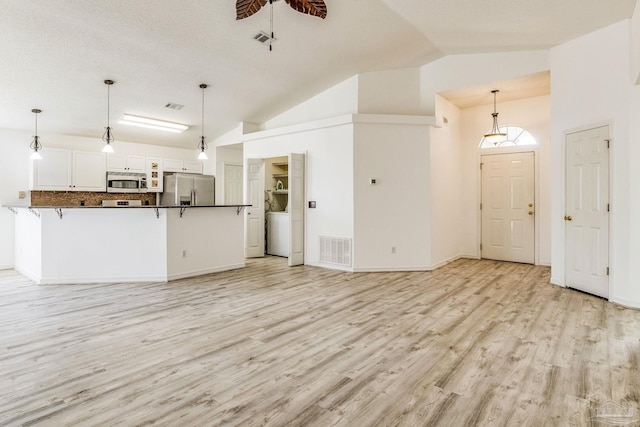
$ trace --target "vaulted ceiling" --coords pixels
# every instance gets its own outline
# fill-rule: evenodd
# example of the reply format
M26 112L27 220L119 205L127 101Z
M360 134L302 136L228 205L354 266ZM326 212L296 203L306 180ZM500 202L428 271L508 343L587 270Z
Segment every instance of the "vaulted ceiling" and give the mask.
M636 0L325 0L328 12L325 20L296 12L281 0L273 4L273 23L276 40L272 51L252 38L257 32L270 30L269 5L248 18L236 21L235 0L0 0L0 59L0 128L32 130L33 122L32 107L44 110L39 117L39 132L101 137L107 119L105 78L116 80L111 89L111 123L117 140L195 148L200 134L201 100L200 83L207 83L205 133L210 141L244 121L262 122L354 74L370 71L420 66L448 54L545 49L631 16ZM126 113L184 123L192 127L183 134L170 134L118 125L115 119ZM185 105L181 110L166 109L167 102Z

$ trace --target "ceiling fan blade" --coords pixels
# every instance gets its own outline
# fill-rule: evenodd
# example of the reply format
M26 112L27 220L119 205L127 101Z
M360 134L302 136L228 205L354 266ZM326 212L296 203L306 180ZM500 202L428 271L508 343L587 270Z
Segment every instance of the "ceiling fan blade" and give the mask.
M327 15L327 8L325 2L322 0L285 0L292 8L299 12L307 14L325 19Z
M237 12L236 20L244 19L252 15L261 9L267 2L267 0L236 0L236 14Z

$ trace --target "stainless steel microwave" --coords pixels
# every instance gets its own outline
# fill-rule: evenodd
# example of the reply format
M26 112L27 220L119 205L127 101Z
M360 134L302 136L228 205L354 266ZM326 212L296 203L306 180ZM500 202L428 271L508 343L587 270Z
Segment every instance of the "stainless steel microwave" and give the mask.
M123 172L107 172L107 192L116 193L136 193L147 192L147 176L145 173Z

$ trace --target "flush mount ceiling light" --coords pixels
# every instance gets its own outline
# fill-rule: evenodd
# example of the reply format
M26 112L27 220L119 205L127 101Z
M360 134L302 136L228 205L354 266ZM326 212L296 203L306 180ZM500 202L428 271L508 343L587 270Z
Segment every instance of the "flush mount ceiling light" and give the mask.
M40 152L42 150L42 146L40 142L40 139L38 135L37 126L37 115L42 112L40 109L34 109L30 110L35 114L35 134L33 139L30 145L30 149L33 151L30 157L32 159L42 159Z
M208 147L205 139L204 132L204 106L205 98L204 91L208 86L205 84L201 84L199 86L202 90L202 132L200 141L198 145L198 149L200 150L198 157L199 160L207 160L208 158L206 151Z
M105 143L104 148L103 146L102 152L109 153L113 153L114 151L111 143L115 141L110 127L110 86L116 83L112 80L104 80L104 84L107 85L108 94L107 97L107 126L103 135L102 139Z
M142 117L128 114L123 114L117 123L122 124L146 128L176 133L181 133L190 128L186 125L169 122L161 120Z
M494 111L492 114L493 119L493 123L492 128L490 132L484 135L484 138L495 145L496 145L505 140L507 135L506 133L500 131L497 118L498 118L498 114L496 108L496 95L499 90L492 90L491 93L493 93L494 101Z
M270 36L265 33L260 33L253 38L264 44L268 41L270 52L272 49L272 41L275 40L273 28L273 4L276 0L236 0L236 20L240 20L251 16L265 6L268 1L270 5ZM302 13L325 19L327 15L327 8L324 0L285 0L285 2L295 10Z

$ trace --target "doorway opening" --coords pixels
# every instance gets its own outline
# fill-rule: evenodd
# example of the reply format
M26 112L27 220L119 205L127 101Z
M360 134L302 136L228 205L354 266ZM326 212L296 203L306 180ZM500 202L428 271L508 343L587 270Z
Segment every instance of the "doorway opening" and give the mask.
M245 257L263 257L265 254L286 257L290 266L304 264L304 173L304 154L291 153L285 156L246 160L245 198L252 206L246 209L245 224Z

